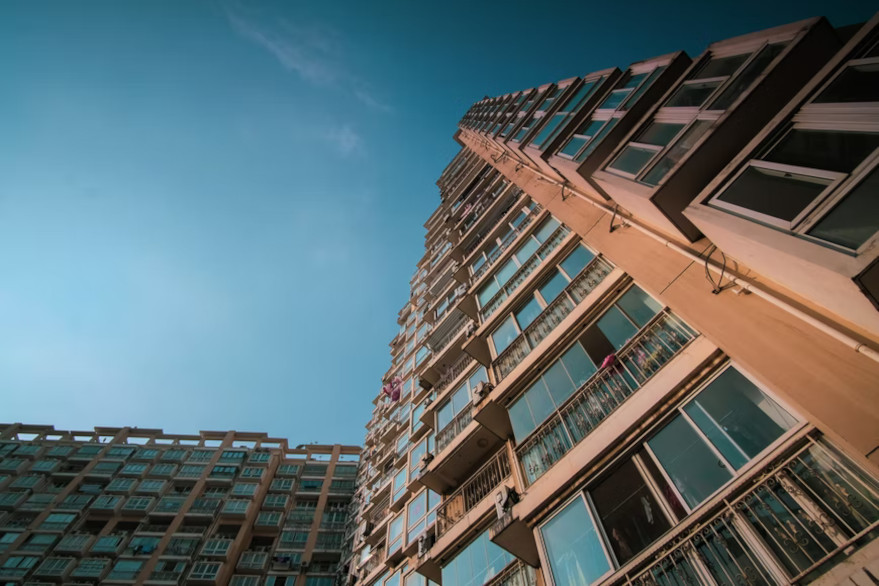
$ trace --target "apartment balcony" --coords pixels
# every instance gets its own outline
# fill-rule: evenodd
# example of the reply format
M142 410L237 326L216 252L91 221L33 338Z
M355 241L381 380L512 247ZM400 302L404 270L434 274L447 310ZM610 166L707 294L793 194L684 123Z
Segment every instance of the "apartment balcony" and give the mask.
M186 515L189 516L204 516L213 517L219 508L221 502L219 499L197 498L193 502L191 507L187 510Z
M240 557L236 569L240 572L252 572L261 573L265 571L269 560L269 556L268 552L260 551L244 551Z
M106 495L96 497L89 507L89 513L104 514L115 514L119 512L122 507L124 500L122 496Z
M482 322L486 321L503 303L542 263L553 251L557 249L571 232L565 225L559 225L556 229L519 268L510 278L507 282L480 310L480 315Z
M680 583L704 585L718 583L781 584L818 582L825 585L842 583L834 579L830 582L820 577L828 568L875 539L879 521L879 484L845 456L819 438L806 437L795 442L793 452L777 458L764 468L755 470L731 490L707 503L700 514L694 515L618 571L618 582L637 583ZM871 543L875 557L877 541Z
M437 511L436 533L438 539L447 534L451 528L493 493L504 481L511 479L512 469L507 450L503 447L498 452L467 479L465 483L444 499ZM489 506L493 508L493 500L488 498Z
M433 352L430 360L425 367L420 368L420 377L435 385L444 378L448 369L459 361L459 356L468 337L468 333L475 330L475 323L467 316L455 307L449 310L450 315L439 326L435 327L428 339L428 345L432 348Z
M94 540L94 536L90 534L82 534L72 533L64 536L54 548L54 553L61 554L66 554L81 555L87 551Z
M487 273L504 254L534 222L534 220L545 216L543 207L536 203L533 209L516 228L507 234L490 254L486 256L485 262L470 275L466 275L472 260L473 253L477 250L478 246L468 251L456 276L463 283L467 278L472 284L476 282ZM513 206L508 215L516 212L520 208Z
M498 574L488 581L484 586L537 586L536 570L520 560L516 560L512 562Z
M466 407L457 414L447 426L436 433L436 453L434 457L418 476L418 480L425 486L440 494L458 486L489 454L496 451L502 444L502 438L472 419L472 408Z
M593 291L597 288L612 271L613 267L601 257L595 257L567 286L552 303L547 306L534 320L495 360L492 366L498 383L504 379L517 366Z
M531 484L579 443L636 391L646 383L664 366L678 355L698 334L673 314L667 310L658 314L616 354L616 361L613 365L599 370L576 391L557 412L540 426L515 449L523 469L525 482Z
M174 586L180 584L183 576L183 572L171 571L153 571L144 583L148 585Z
M501 219L508 214L522 196L524 192L516 186L505 193L510 187L510 182L503 182L501 187L486 195L474 205L474 210L461 224L458 230L461 237L460 242L467 242L464 252L468 254L479 245L484 237L476 228L485 227L489 230L493 229Z

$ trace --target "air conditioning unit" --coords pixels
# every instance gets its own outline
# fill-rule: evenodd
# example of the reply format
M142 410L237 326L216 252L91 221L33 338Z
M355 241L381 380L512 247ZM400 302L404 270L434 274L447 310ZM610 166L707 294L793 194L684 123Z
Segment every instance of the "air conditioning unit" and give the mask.
M435 539L433 532L423 533L418 539L418 543L417 556L421 558L425 557L430 549L434 543Z
M485 381L478 383L472 392L472 397L471 401L473 405L477 405L493 390L493 386L490 382Z
M299 573L307 573L307 572L309 568L309 562L307 561L302 561L300 564L299 569Z
M476 322L471 320L467 327L466 334L468 338L473 336L477 330L478 328Z
M519 498L518 494L511 488L507 486L503 486L495 495L495 503L496 513L499 520L502 520L506 514L511 510L514 504L518 502Z
M455 289L455 293L456 297L461 297L467 294L468 288L469 287L465 284L461 284Z
M424 471L432 460L434 459L434 455L428 452L424 453L419 462L419 470Z

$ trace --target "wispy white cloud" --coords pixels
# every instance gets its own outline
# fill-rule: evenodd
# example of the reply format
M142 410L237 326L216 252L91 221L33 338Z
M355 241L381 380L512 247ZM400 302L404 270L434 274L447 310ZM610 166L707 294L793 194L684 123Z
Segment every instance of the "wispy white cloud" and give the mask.
M334 86L348 93L367 107L380 112L389 113L393 111L393 107L379 99L364 80L351 72L343 64L343 40L338 31L317 23L293 23L285 19L277 19L271 27L243 15L241 8L227 6L225 12L234 31L242 37L261 47L276 58L284 68L299 75L304 81L320 86L329 87Z
M283 34L262 28L241 17L231 10L226 10L227 16L234 30L243 37L260 46L274 56L284 68L297 73L306 81L321 85L331 84L340 77L340 69L328 57L327 53L331 41L329 37L322 37L318 30L308 30L301 27L292 30L287 22Z
M389 113L393 111L393 109L390 105L379 100L370 92L363 88L354 88L354 96L360 101L367 106L378 111Z
M363 138L358 134L348 125L342 125L328 130L324 135L324 139L331 143L343 156L348 156L362 151L363 147Z

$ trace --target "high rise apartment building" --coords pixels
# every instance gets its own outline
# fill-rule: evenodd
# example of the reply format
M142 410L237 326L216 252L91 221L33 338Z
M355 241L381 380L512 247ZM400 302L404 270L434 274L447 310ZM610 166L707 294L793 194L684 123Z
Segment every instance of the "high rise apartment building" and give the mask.
M349 582L367 586L505 586L615 584L863 584L879 582L879 233L879 15L866 23L837 30L821 17L714 43L695 58L680 52L477 101L465 114L454 137L462 147L438 179L441 203L426 222L425 252L410 283L412 296L399 313L400 333L390 342L392 361L369 423L358 491L360 513Z
M353 528L350 513L361 448L341 445L302 445L291 448L284 439L272 438L263 433L205 432L194 435L168 435L159 430L136 428L97 428L93 431L57 431L51 426L0 424L0 584L19 586L92 584L276 586L331 586L338 581L337 569L347 561Z

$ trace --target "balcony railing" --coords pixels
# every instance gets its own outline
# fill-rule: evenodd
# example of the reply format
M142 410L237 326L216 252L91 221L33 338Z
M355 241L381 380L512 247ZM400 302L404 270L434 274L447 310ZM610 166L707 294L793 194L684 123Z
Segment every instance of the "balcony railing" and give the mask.
M808 582L822 571L821 566L839 553L869 539L879 526L879 484L833 448L819 440L808 438L806 445L757 473L755 482L740 496L720 502L707 519L674 538L655 556L647 557L628 572L624 584L764 584ZM779 569L785 576L778 576Z
M446 499L439 507L437 513L437 537L443 534L503 482L511 473L511 465L504 447L499 452L468 478L467 482L460 487Z
M182 577L182 573L173 571L153 571L150 575L149 582L162 582L178 584Z
M516 450L526 481L530 484L542 475L594 429L632 394L694 339L698 334L667 310L659 313L618 352L614 365L600 370L591 376L556 413L535 430Z
M564 225L560 225L516 271L507 282L479 312L483 321L493 314L507 298L540 264L543 260L551 254L565 238L570 230Z
M435 441L437 454L448 446L457 435L461 433L472 420L472 413L469 405L466 405L445 427L436 434Z
M459 376L472 364L474 360L473 356L465 352L461 354L461 355L457 361L443 371L440 379L436 386L437 391L437 395L441 394L449 384L455 380Z
M526 216L518 227L505 236L498 246L491 254L487 256L485 262L472 274L472 282L478 280L497 260L509 246L513 243L541 212L543 207L536 203L534 209ZM468 255L472 250L466 253Z
M535 570L520 560L516 559L498 574L488 581L485 586L536 586L536 574Z
M504 378L544 339L549 335L568 314L593 290L601 283L612 270L611 265L601 257L595 257L539 315L523 331L495 360L493 366L498 382Z
M459 323L452 327L438 342L429 344L435 357L473 321L467 318L462 312L459 316Z

